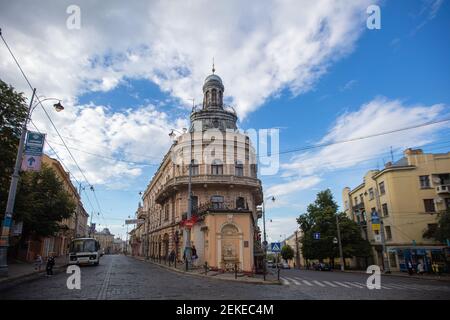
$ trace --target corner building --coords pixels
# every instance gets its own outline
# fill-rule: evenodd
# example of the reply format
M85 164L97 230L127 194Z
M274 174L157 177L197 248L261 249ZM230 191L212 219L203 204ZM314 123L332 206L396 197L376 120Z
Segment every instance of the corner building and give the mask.
M241 272L259 272L262 268L263 252L261 248L261 237L257 222L261 215L257 208L263 201L261 182L257 177L256 155L248 136L238 131L236 124L237 117L233 108L224 106L223 101L224 86L220 77L214 73L214 68L213 73L206 78L203 87L203 104L193 108L190 117L191 123L190 128L178 136L165 156L160 166L143 194L143 205L138 208L137 216L145 219L146 223L140 226L143 231L143 254L154 258L167 259L173 249L179 262L183 257L186 238L188 200L189 164L192 163L191 186L192 194L191 245L195 246L198 255L197 266L202 266L205 262L214 270L232 270L236 264Z

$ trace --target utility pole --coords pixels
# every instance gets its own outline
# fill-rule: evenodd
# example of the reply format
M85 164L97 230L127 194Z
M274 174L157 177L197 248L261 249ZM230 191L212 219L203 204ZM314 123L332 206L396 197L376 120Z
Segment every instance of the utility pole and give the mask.
M265 200L263 196L263 213L262 211L263 217L263 235L264 241L263 245L264 249L263 268L263 275L264 281L266 280L267 264L266 260L267 258L267 244L268 246L267 239L266 231L265 214Z
M295 233L296 249L296 261L298 269L300 269L300 262L299 247L298 234L298 230L296 230Z
M27 134L27 125L31 114L34 97L36 92L36 88L34 88L27 113L26 119L23 123L19 142L14 169L11 179L6 209L1 233L0 242L0 276L8 276L8 271L7 256L8 252L10 231L14 209L15 200L18 182L19 180L19 173L22 161L23 152L26 134Z
M337 231L338 241L340 257L341 267L341 271L344 271L345 267L345 261L343 255L342 245L341 238L339 222L338 214L336 214L336 219Z

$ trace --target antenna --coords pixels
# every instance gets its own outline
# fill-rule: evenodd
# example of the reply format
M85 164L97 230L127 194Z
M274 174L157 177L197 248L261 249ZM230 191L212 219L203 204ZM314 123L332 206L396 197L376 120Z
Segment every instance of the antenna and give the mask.
M392 145L390 148L391 160L393 164L394 160Z
M214 56L213 58L212 71L213 75L215 73L215 69L214 60Z

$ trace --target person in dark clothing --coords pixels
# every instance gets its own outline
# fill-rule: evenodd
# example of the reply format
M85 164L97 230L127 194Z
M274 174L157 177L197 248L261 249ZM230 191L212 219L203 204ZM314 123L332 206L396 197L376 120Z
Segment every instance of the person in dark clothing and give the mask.
M53 268L55 264L55 258L51 255L50 255L47 260L46 267L47 276L53 275Z

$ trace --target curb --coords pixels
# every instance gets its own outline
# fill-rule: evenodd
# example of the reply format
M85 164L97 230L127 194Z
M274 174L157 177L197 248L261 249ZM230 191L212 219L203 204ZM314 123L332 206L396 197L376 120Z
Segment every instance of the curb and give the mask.
M256 285L281 285L281 282L276 280L256 281L248 281L237 279L230 278L230 279L221 278L217 278L213 276L201 274L202 273L193 273L184 271L167 266L159 264L149 260L143 260L133 257L136 260L143 262L147 262L159 267L175 272L177 272L181 274L189 275L206 278L217 280L225 281L229 281L242 283Z

